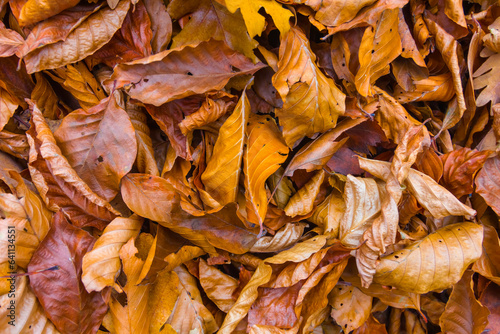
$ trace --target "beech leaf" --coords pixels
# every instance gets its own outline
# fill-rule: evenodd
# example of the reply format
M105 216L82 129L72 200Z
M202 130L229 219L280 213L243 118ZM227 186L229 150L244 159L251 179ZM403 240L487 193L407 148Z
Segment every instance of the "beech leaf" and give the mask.
M94 332L98 329L107 310L107 304L110 291L94 292L88 293L81 281L82 269L82 262L84 254L92 248L95 240L90 234L69 224L61 211L55 215L50 231L37 249L28 267L28 272L43 271L36 275L30 276L30 284L48 317L61 332L70 333L85 333L90 331ZM49 271L42 270L56 266L57 269Z
M373 280L377 283L396 287L403 290L422 294L434 290L441 290L449 287L457 282L469 265L478 259L482 253L481 245L483 233L482 226L471 223L460 223L446 226L423 239L402 250L382 258L378 266Z

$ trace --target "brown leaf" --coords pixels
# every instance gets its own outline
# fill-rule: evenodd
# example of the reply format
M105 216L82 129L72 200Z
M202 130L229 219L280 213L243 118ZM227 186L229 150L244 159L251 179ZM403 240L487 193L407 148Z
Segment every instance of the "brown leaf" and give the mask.
M325 177L326 173L324 170L320 170L301 188L291 197L284 210L287 216L294 217L300 215L304 215L309 214L313 210L313 206L317 196L318 196L320 189Z
M362 237L364 232L371 227L371 225L381 209L383 199L387 196L384 188L384 184L378 183L373 179L363 178L358 178L348 175L345 187L345 191L343 195L346 209L339 223L339 238L344 245L351 247L358 247L363 241Z
M145 0L144 2L145 6L151 21L151 27L153 35L151 40L152 50L154 54L158 53L165 50L170 42L172 33L172 21L170 16L167 11L164 1L160 0Z
M20 55L24 57L27 54L46 45L53 44L60 41L64 41L68 37L69 33L77 27L93 13L101 8L103 4L89 4L83 3L67 9L60 13L44 20L35 25L28 34L24 43L20 50Z
M332 237L339 238L340 223L346 209L346 204L340 192L334 189L325 199L325 200L318 205L314 211L312 216L308 220L319 226L323 228L324 233L328 233L332 235Z
M282 228L273 236L264 236L258 239L256 243L252 247L250 250L251 252L256 253L263 252L261 253L277 252L285 249L296 243L302 235L305 228L308 224L300 223L295 224L289 223Z
M334 128L327 131L311 142L308 143L304 146L295 154L285 170L285 176L292 176L295 170L300 169L304 169L308 172L322 168L339 148L346 142L346 139L335 142L336 139L345 131L367 120L363 118L358 118L356 119L346 119L341 122Z
M109 203L94 193L72 168L57 146L52 133L37 107L33 105L32 116L32 126L27 134L30 145L30 161L29 168L32 179L40 194L50 210L57 211L62 208L73 223L79 226L94 226L101 229L119 214Z
M27 277L19 277L15 279L15 284L11 289L9 281L9 287L5 293L0 296L0 305L5 306L0 309L0 316L5 319L0 325L0 331L11 334L31 332L42 333L46 334L59 333L52 322L48 318L40 303L30 287ZM15 313L12 315L12 303L15 308ZM2 275L7 275L7 271L0 271ZM12 288L16 293L8 293ZM19 273L23 273L21 270Z
M379 322L373 315L370 315L367 321L360 327L353 332L353 334L386 334L387 330L385 325L380 323Z
M450 224L434 233L404 249L382 258L378 266L374 281L380 284L393 286L406 291L425 293L432 290L441 290L447 288L458 281L468 266L479 258L481 254L480 245L483 233L482 226L471 223Z
M192 95L205 93L210 90L217 90L223 88L232 77L245 74L251 74L264 66L261 62L255 65L246 57L228 48L223 42L211 40L193 46L189 45L179 49L167 50L155 55L129 63L121 64L116 67L110 80L116 81L116 88L127 87L127 91L130 96L142 102L159 106L167 102Z
M297 320L294 308L298 295L299 291L303 284L303 282L301 281L289 287L273 288L258 288L258 296L248 313L248 326L251 327L256 324L265 325L269 325L287 329L293 327Z
M114 35L108 43L92 54L87 59L91 64L95 64L103 63L113 68L117 64L131 61L152 55L151 40L153 36L151 29L151 23L144 3L141 1L135 4L133 12L129 11L122 23L120 28Z
M13 30L7 29L3 23L0 23L0 55L3 57L8 57L18 53L18 49L24 44L24 40L20 34Z
M458 107L454 112L447 114L443 122L443 127L441 131L450 128L459 122L466 108L461 79L459 59L459 50L460 46L454 37L447 32L436 22L433 19L426 10L424 17L430 32L435 36L436 46L442 55L443 59L452 75L453 83L456 96L457 97Z
M62 152L76 172L89 186L97 194L108 201L114 198L118 192L121 179L130 171L133 165L137 151L134 129L126 111L119 106L114 94L102 101L94 107L86 111L82 109L73 112L64 118L54 136Z
M0 88L0 131L2 130L9 121L11 117L12 117L18 106L12 98L8 92L3 89Z
M479 302L474 295L472 278L473 272L467 271L459 282L454 285L450 298L440 319L439 324L444 332L463 334L467 333L478 334L483 332L488 322L488 317L489 313L488 309Z
M17 134L9 132L3 129L0 133L0 150L10 154L21 159L27 160L28 158L29 145L25 134Z
M207 96L206 99L198 110L187 116L179 123L179 127L183 134L186 135L193 130L198 129L215 121L228 112L233 110L235 106L235 101L229 100L229 96L225 97L221 99L213 99Z
M28 271L32 272L57 266L58 269L43 272L30 277L30 284L48 317L61 332L70 333L81 333L94 332L98 329L107 310L107 301L109 297L109 289L101 292L88 293L81 281L83 255L92 248L95 239L86 232L69 224L61 211L55 215L51 229L36 251L28 267Z
M273 84L279 93L284 102L283 108L278 109L276 113L283 128L283 135L288 146L291 147L305 136L311 137L315 134L334 128L338 117L345 112L345 96L336 86L332 79L327 78L314 63L317 58L310 48L309 43L304 33L298 28L292 28L286 35L282 36L278 66L278 71L273 77Z
M107 43L113 36L115 32L119 29L127 13L130 6L130 0L121 0L116 9L104 8L91 15L67 36L65 40L42 47L26 55L24 59L28 73L36 72L47 69L53 69L79 61L92 54ZM29 0L35 2L39 0Z
M123 178L121 186L121 194L128 207L134 212L143 217L156 221L170 221L172 208L179 201L179 197L170 184L164 179L156 176L145 174L128 174Z
M473 216L477 213L471 208L462 203L446 189L438 184L430 177L411 168L405 182L411 194L415 196L418 202L436 218L442 218L450 215L465 216ZM371 160L360 158L360 164L364 170L368 171L373 175L384 180L387 180L390 164L386 162Z
M478 151L467 148L463 148L450 152L440 157L443 162L444 171L442 180L445 187L453 193L458 198L473 192L473 182L476 174L481 168L492 151Z
M484 330L487 331L494 332L500 330L500 314L498 311L500 304L498 298L500 292L500 288L498 285L490 283L480 296L479 301L483 306L487 307L490 312L488 316L488 324Z
M272 270L271 265L261 262L252 276L250 280L245 286L241 292L234 306L229 311L219 331L220 334L225 334L232 333L239 323L248 313L252 305L258 299L258 287L266 283L271 279ZM273 257L266 259L267 263L281 264L288 261L299 262L307 259L313 254L321 249L326 242L325 236L319 236L295 245L290 249L281 252Z
M476 103L477 106L482 106L486 104L491 101L492 105L500 103L500 94L497 93L498 81L494 78L497 78L500 72L500 67L498 64L500 60L500 54L493 54L475 71L473 75L474 79L474 89L478 90L484 88L481 92L477 98Z
M317 2L316 1L309 0L304 2L296 2L301 4L303 3L311 7L316 12L314 18L326 26L336 26L349 21L354 18L361 9L374 3L376 1L370 0L359 0L350 2L347 4L338 0L333 0Z
M500 206L498 200L497 192L498 184L497 180L499 179L500 175L500 159L498 155L494 157L489 159L485 161L483 168L479 172L476 178L475 185L476 183L476 192L482 196L488 205L498 214L500 213Z
M218 327L213 316L207 308L203 305L200 293L198 289L196 281L183 266L179 266L174 270L179 278L179 282L178 289L180 293L172 313L167 321L177 333L188 333L192 330L196 330L201 333L206 333L210 334L216 332Z
M479 259L473 264L472 269L473 270L478 273L499 285L500 281L500 241L497 233L495 228L487 225L482 225L485 232L483 236L482 247L482 253Z
M129 107L126 110L132 124L135 130L135 134L137 145L137 156L135 162L137 168L140 173L150 174L155 176L159 176L159 173L156 161L154 155L153 145L150 130L147 124L147 116L142 109Z

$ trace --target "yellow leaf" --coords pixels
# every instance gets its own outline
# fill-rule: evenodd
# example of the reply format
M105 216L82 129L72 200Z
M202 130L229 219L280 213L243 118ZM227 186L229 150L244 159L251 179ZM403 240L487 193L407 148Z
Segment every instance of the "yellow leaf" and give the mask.
M318 205L314 211L312 216L308 220L319 226L323 228L324 232L329 234L334 238L339 238L340 223L346 209L346 204L340 192L335 189L325 198L323 202Z
M57 14L68 8L70 8L78 4L80 0L28 0L24 5L21 10L19 18L19 23L21 26L25 26L33 24L48 18Z
M243 0L226 0L225 4L229 11L235 13L239 7L249 34L252 38L257 35L261 34L265 27L265 18L257 12L261 9L259 8L264 8L267 14L271 16L276 26L280 31L281 35L287 33L290 28L289 19L293 16L291 12L283 8L281 4L279 4L273 0L255 0L251 1Z
M374 282L381 284L395 287L403 290L422 294L430 291L446 289L458 281L468 266L480 257L482 250L481 245L483 234L482 226L466 222L465 223L453 224L440 229L414 244L381 259L374 277Z
M74 64L58 68L54 70L54 74L51 74L51 78L62 85L64 89L71 93L78 101L83 110L87 110L98 104L102 100L106 98L104 91L100 84L86 66L84 62L79 62Z
M204 172L200 177L205 187L205 191L222 206L235 201L238 190L238 185L241 168L245 138L245 133L250 112L250 104L244 91L235 109L232 114L224 123L220 129L218 137L214 147L212 156Z
M265 184L266 180L275 172L286 159L289 151L274 120L270 116L251 114L248 123L246 140L247 144L244 154L245 191L247 218L251 223L258 224L262 227L266 214L268 205L268 201Z
M24 277L17 277L14 281L16 285L9 287L14 293L6 293L0 296L0 303L3 307L0 310L0 317L5 320L0 322L0 332L12 334L31 333L56 334L60 333L53 324L47 317L40 303L31 289L29 285L28 279L25 275ZM8 307L12 302L15 306L14 315ZM14 326L8 322L13 321ZM23 273L21 270L17 273Z
M17 265L23 268L26 268L39 244L39 240L34 233L27 219L12 216L4 219L0 219L0 263L8 262L13 259L9 255L14 255L14 264L10 267L11 271L15 270ZM12 244L11 240L14 240L15 249L15 253L11 254L13 248L8 246ZM14 238L8 238L9 235L14 235ZM0 211L3 211L1 204L0 205ZM7 195L5 194L0 194L0 195Z
M398 31L398 14L399 8L385 10L381 15L376 26L366 28L362 38L359 50L359 59L360 67L355 78L355 84L358 91L361 95L366 96L375 95L372 86L376 80L382 76L389 73L389 64L401 54L402 50L400 37Z
M182 265L174 269L179 279L178 289L180 293L174 308L167 322L178 333L190 333L190 331L195 331L199 333L205 333L210 334L216 332L218 328L218 326L212 314L205 306L202 301L201 295L197 285L197 281Z
M82 281L86 289L89 293L93 291L100 291L107 286L113 286L121 266L119 255L121 247L132 238L135 238L139 233L143 220L141 217L134 215L129 218L116 218L104 229L103 233L95 243L92 250L85 254L82 263Z
M325 76L315 64L316 58L309 45L309 41L303 32L298 28L291 28L287 34L282 35L279 55L278 70L272 77L273 84L285 102L282 108L275 111L283 128L283 135L288 146L293 147L296 142L306 136L310 137L319 132L324 132L335 127L338 116L343 115L345 108L345 94L340 91L333 80Z
M259 238L250 250L250 252L257 253L266 253L282 251L297 242L302 235L305 228L308 225L304 223L288 223L282 228L273 236L266 236Z
M213 0L194 0L189 1L183 0L171 1L167 9L171 17L177 20L189 13L190 19L180 32L172 40L171 49L187 45L191 45L212 39L223 41L234 50L238 51L253 60L257 59L252 51L258 44L247 32L243 18L240 13L233 11L231 13L222 5Z
M199 274L200 284L207 295L207 297L215 303L219 309L227 313L235 303L235 301L232 296L235 291L238 287L238 280L222 272L215 267L207 264L205 260L199 259Z
M333 0L319 1L311 0L301 1L295 0L294 3L301 4L305 4L311 7L316 12L314 18L326 26L336 26L349 21L354 18L361 9L370 5L376 1L374 0L352 0L348 1L342 0Z
M149 285L141 286L136 285L140 273L143 265L144 261L137 257L138 249L134 244L135 238L131 238L120 250L120 258L123 263L123 270L127 278L127 284L122 288L127 296L127 304L123 307L119 301L113 298L110 303L110 311L114 327L118 333L128 333L149 334L150 316L148 310L148 300L151 287Z
M462 203L451 193L445 188L440 185L429 176L414 169L410 169L405 184L410 192L424 208L430 212L433 217L437 218L441 218L452 215L461 216L475 216L476 211ZM359 162L362 169L383 180L387 180L390 172L390 163L382 161L359 158Z
M179 296L179 289L178 291L179 280L177 274L172 271L164 271L159 273L155 283L150 291L148 309L151 310L151 321L149 331L149 333L159 333L161 328L169 318L175 306L176 301Z
M339 238L344 245L350 247L358 247L362 241L363 234L372 224L377 214L381 211L383 198L386 196L385 185L380 182L377 183L374 179L355 177L348 175L344 193L345 207L346 209L340 223L339 234Z
M291 197L289 201L284 210L286 214L291 217L294 217L298 215L305 215L311 212L313 209L314 202L320 190L320 188L324 180L326 172L324 170L320 170L295 194Z

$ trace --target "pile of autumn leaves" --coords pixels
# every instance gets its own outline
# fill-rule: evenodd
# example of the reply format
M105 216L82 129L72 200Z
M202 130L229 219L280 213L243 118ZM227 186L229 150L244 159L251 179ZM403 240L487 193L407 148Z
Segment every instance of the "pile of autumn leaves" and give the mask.
M500 243L497 232L500 209L500 159L496 151L500 133L500 7L492 1L418 0L299 1L289 0L98 0L0 0L0 192L0 275L31 273L15 279L15 289L7 279L0 280L0 333L97 333L294 333L481 333L484 329L499 332ZM15 305L15 327L8 324L11 304ZM15 244L15 267L7 250Z

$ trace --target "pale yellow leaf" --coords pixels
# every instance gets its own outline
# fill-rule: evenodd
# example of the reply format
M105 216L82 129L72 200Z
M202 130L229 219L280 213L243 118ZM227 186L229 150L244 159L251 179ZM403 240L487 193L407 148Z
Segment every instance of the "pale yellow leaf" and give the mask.
M100 291L107 286L113 286L121 266L119 255L121 247L132 238L136 238L139 233L143 220L141 217L134 215L129 218L116 218L104 229L103 233L95 243L92 250L85 254L83 258L82 269L82 281L86 289L89 293L93 291Z

